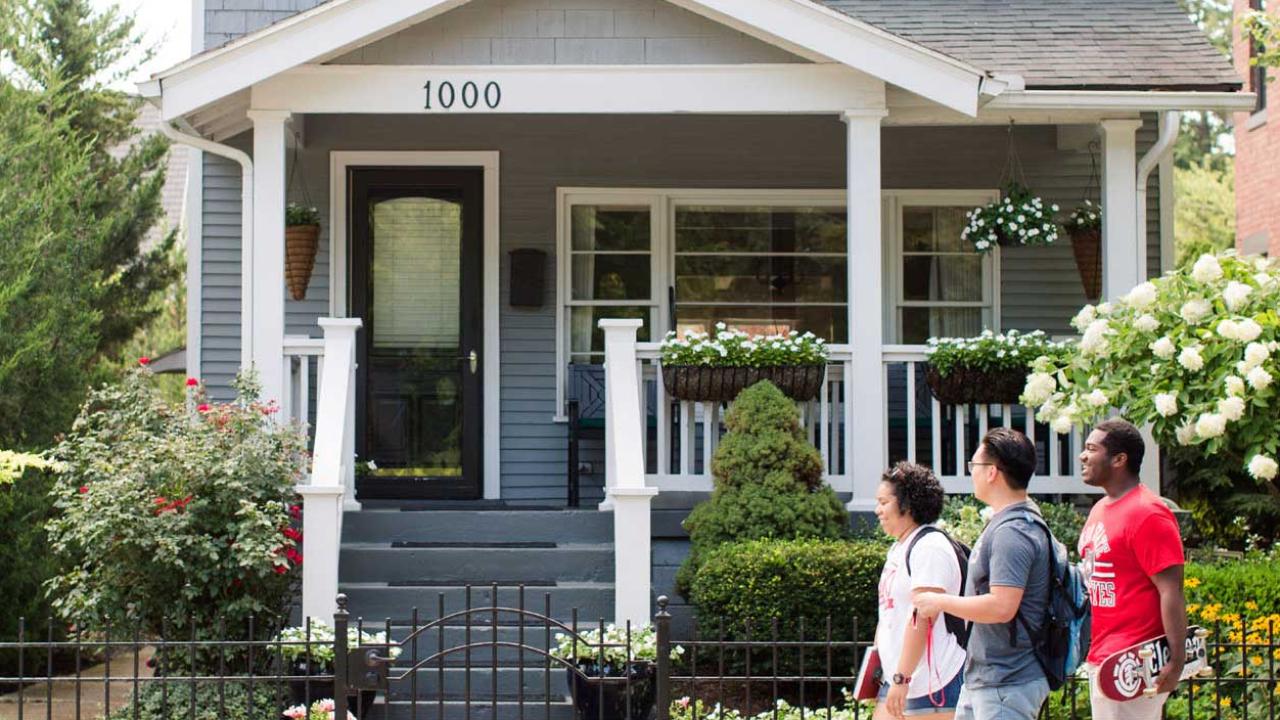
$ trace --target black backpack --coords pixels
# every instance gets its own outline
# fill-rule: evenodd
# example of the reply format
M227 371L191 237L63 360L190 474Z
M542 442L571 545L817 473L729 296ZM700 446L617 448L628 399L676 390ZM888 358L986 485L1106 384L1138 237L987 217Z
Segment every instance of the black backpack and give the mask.
M1039 633L1034 633L1019 610L1009 624L1011 645L1017 645L1017 626L1021 623L1031 640L1035 656L1042 669L1051 690L1058 690L1077 669L1087 655L1090 643L1091 608L1085 580L1079 567L1070 563L1065 546L1055 538L1041 515L1030 510L1025 517L1043 530L1048 541L1049 553L1049 572L1048 595L1044 618Z
M948 541L952 547L959 565L961 574L960 595L964 594L967 581L969 559L971 551L969 547L951 536L940 528L930 525L924 525L911 541L906 550L906 568L909 577L911 573L911 552L918 541L926 535L934 532L941 533ZM944 613L943 618L948 632L954 636L961 648L966 648L970 633L970 623L960 618Z

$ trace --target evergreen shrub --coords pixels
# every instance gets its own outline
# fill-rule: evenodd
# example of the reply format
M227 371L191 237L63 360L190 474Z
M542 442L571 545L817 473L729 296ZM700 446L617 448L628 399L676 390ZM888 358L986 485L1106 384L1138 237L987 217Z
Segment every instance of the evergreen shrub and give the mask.
M822 460L816 449L805 440L795 404L769 382L761 382L741 392L725 417L728 430L712 458L714 486L711 498L697 506L683 523L691 538L691 552L677 575L677 591L689 598L690 584L704 556L723 543L765 538L844 538L848 532L848 514L832 489L822 483Z

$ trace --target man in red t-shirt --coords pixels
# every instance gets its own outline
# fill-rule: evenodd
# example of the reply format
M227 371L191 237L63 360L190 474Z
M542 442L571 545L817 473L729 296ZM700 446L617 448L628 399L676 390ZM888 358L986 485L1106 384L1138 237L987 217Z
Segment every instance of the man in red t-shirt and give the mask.
M1183 588L1183 549L1176 519L1160 498L1141 484L1138 476L1146 446L1136 426L1118 419L1101 422L1089 435L1080 458L1084 483L1103 489L1106 494L1094 505L1079 538L1078 548L1092 603L1091 644L1086 666L1091 678L1091 705L1093 720L1157 720L1165 701L1178 682L1185 660L1186 615ZM1118 703L1100 694L1096 669L1110 654L1161 635L1168 635L1172 656L1157 678L1157 695Z

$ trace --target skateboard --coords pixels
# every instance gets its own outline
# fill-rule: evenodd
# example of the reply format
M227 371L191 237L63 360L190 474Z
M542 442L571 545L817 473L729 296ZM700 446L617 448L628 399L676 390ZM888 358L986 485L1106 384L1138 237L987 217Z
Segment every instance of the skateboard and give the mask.
M1155 695L1155 683L1160 671L1168 661L1170 652L1167 636L1162 636L1131 646L1108 656L1100 665L1097 672L1099 687L1105 696L1115 701L1129 701L1141 696L1150 697ZM1194 676L1207 677L1214 673L1208 664L1206 640L1208 633L1203 627L1192 626L1187 629L1186 646L1186 661L1179 680L1185 680Z

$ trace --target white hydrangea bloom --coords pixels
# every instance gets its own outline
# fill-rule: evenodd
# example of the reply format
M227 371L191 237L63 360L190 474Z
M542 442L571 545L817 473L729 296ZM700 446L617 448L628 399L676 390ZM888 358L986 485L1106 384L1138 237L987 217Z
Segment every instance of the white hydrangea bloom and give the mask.
M1150 282L1143 282L1132 289L1125 297L1125 301L1129 306L1139 310L1144 310L1154 304L1157 298L1157 290L1155 285Z
M1079 332L1083 332L1097 318L1096 309L1093 305L1085 305L1076 315L1072 320L1071 323Z
M1269 358L1270 352L1267 346L1261 343L1251 342L1246 346L1244 358L1244 362L1248 368L1253 368L1259 366Z
M1033 373L1027 379L1024 394L1030 405L1039 405L1047 401L1056 389L1056 382L1051 374L1044 373Z
M1244 394L1245 385L1244 381L1236 376L1232 375L1226 377L1224 381L1226 385L1228 395L1237 396Z
M1212 308L1210 304L1207 300L1197 298L1185 302L1180 308L1179 313L1183 320L1190 324L1194 325L1199 323L1212 313Z
M1194 443L1196 438L1196 431L1194 426L1188 423L1179 427L1175 432L1178 443L1183 446L1188 446Z
M1176 352L1176 347L1170 338L1163 336L1149 345L1149 347L1157 357L1166 360L1173 357Z
M1246 408L1245 401L1241 398L1236 396L1232 396L1219 401L1217 405L1218 412L1231 422L1239 421L1243 416Z
M1204 413L1200 415L1195 424L1195 431L1198 438L1205 439L1210 439L1218 437L1224 434L1226 427L1226 418L1220 414L1212 413Z
M1061 435L1065 435L1071 433L1074 426L1074 423L1069 415L1063 413L1054 418L1051 424L1051 428L1054 433Z
M1199 350L1199 346L1192 346L1184 349L1178 356L1178 363L1186 369L1193 372L1197 372L1203 368L1204 362Z
M1251 342L1257 339L1262 333L1262 328L1257 322L1249 318L1236 323L1237 333L1237 339L1242 342Z
M1255 478L1261 480L1271 480L1275 478L1280 467L1275 460L1267 456L1261 455L1255 455L1250 461L1248 465L1248 472Z
M1250 386L1257 391L1265 390L1271 383L1273 379L1272 375L1262 367L1254 367L1248 371L1246 378Z
M1176 414L1178 410L1178 405L1176 396L1169 393L1161 393L1154 396L1154 404L1157 411L1162 417L1170 417Z
M1090 324L1085 331L1079 345L1082 352L1086 354L1105 355L1109 344L1107 338L1110 329L1108 320L1102 319L1097 319Z
M1220 279L1223 275L1223 270L1217 258L1211 254L1203 254L1195 263L1192 270L1192 276L1197 282L1206 283L1212 282Z
M1219 322L1216 330L1219 335L1224 338L1230 340L1239 340L1240 330L1238 324L1233 320L1228 318Z
M1106 395L1102 390L1096 389L1086 396L1086 400L1094 407L1102 407L1109 404L1109 400Z
M1260 288L1266 289L1275 282L1275 278L1270 273L1264 272L1259 272L1254 275L1253 278Z
M1114 311L1114 307L1112 303L1108 302L1104 302L1097 305L1097 310L1098 314L1103 315L1109 315Z
M1236 281L1230 281L1223 292L1223 298L1228 308L1233 311L1238 310L1246 304L1249 296L1252 292L1252 287Z
M1152 314L1144 314L1135 320L1134 327L1138 330L1145 333L1150 333L1156 331L1159 327L1159 322Z

